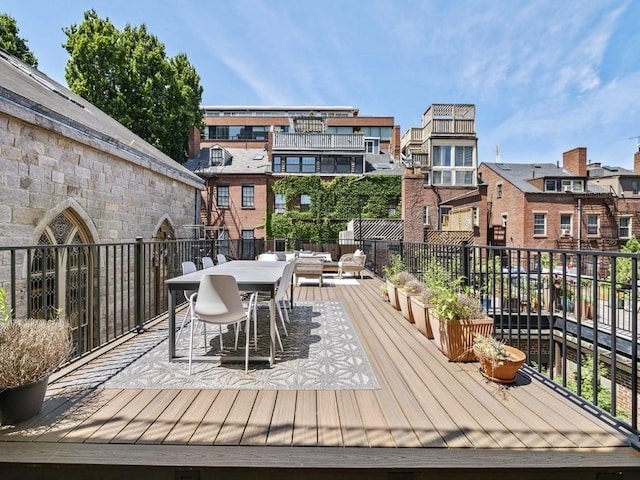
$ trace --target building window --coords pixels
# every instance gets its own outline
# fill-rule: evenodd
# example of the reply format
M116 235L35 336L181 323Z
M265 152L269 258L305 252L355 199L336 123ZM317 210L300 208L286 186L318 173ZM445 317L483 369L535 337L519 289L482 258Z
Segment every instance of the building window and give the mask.
M634 180L631 182L632 190L632 194L635 195L639 195L640 193L640 181L636 180Z
M452 180L452 172L449 170L434 170L432 173L432 181L433 185L451 185L452 183L451 178Z
M301 162L300 157L296 157L290 156L286 158L286 172L289 173L300 173L301 171Z
M560 232L561 236L572 236L572 214L568 214L560 214Z
M507 226L508 214L506 213L502 213L501 216L501 223L502 227L506 228Z
M557 184L556 180L552 180L549 179L545 180L545 192L553 192L557 191Z
M433 157L432 166L437 167L451 167L451 146L433 146Z
M440 226L443 226L448 225L448 218L452 208L451 206L440 206Z
M283 171L282 168L283 168L282 161L282 157L278 156L274 156L272 160L272 172L275 173L279 173Z
M474 185L474 171L455 171L455 185Z
M583 184L583 180L561 180L561 191L566 192L584 192Z
M496 186L496 198L502 198L503 193L502 188L503 187L502 183L498 183Z
M423 223L424 225L428 225L430 224L429 217L429 206L423 206Z
M473 167L473 147L467 146L455 146L455 167Z
M587 235L596 236L600 235L599 230L600 222L599 215L595 214L587 214Z
M241 233L243 241L244 240L252 240L255 238L254 235L254 230L252 229L243 229Z
M253 185L242 185L242 208L253 208L255 205L255 189Z
M388 201L388 206L387 211L388 209L388 215L390 216L395 214L397 210L397 206L398 202L397 198L389 198Z
M619 238L627 239L631 237L631 216L623 216L619 218Z
M475 227L479 227L480 226L479 207L475 206L471 208L473 208L473 224Z
M380 140L377 138L366 138L364 139L365 147L365 152L369 154L379 154L380 150L379 146Z
M230 199L229 186L225 185L217 185L217 192L216 203L219 208L228 208L230 203Z
M275 205L274 212L277 214L282 214L286 212L286 196L283 194L276 194L275 197Z
M346 174L350 174L352 170L352 161L353 157L347 156L341 156L337 157L331 156L322 157L320 161L320 172L323 173L333 174L334 173ZM360 173L363 171L361 169L360 172L355 173Z
M534 213L534 217L533 232L534 235L546 235L546 221L547 215L543 213Z
M315 157L314 157L304 156L306 157L302 157L302 162L301 171L304 173L315 173L316 171L316 161Z
M300 195L300 211L303 212L309 211L311 202L311 196L307 194L304 194Z

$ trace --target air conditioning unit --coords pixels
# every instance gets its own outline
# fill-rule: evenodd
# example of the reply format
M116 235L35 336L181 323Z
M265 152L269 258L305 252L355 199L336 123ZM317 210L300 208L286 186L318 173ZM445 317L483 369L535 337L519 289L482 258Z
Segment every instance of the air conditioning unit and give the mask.
M562 227L561 230L561 235L564 236L570 236L570 228L568 227Z
M573 191L572 190L571 186L567 185L566 184L563 188L563 190L565 193L569 193Z

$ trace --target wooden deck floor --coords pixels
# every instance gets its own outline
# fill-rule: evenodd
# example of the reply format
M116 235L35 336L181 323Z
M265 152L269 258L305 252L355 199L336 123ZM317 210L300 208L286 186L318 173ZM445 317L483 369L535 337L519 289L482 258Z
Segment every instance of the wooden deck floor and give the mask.
M457 478L457 474L473 467L476 478L508 478L509 469L520 469L522 478L534 478L538 473L550 479L569 471L585 473L579 478L597 478L595 474L619 472L625 478L640 478L640 453L629 446L631 435L614 423L600 417L533 373L520 374L517 385L504 389L484 380L475 364L450 363L439 351L380 296L380 280L365 277L358 285L302 286L295 291L297 300L340 300L350 318L376 374L380 389L370 390L304 391L102 389L64 392L51 385L49 398L40 416L18 426L0 429L0 468L17 475L34 466L55 466L60 477L71 478L96 466L117 475L127 468L170 468L156 473L156 478L207 478L207 474L255 469L285 478L304 469L334 477L339 471L362 472L370 479L372 474L438 472L439 478ZM99 369L101 357L91 359L91 365Z

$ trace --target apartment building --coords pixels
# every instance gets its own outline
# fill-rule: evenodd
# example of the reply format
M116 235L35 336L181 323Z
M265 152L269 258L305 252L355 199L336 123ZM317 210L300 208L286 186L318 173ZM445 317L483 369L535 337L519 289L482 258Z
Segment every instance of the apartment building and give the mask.
M481 186L472 202L479 212L479 222L486 227L478 230L476 243L523 247L616 250L633 235L640 233L640 152L634 156L634 171L611 167L602 167L600 163L588 164L586 147L578 147L564 153L562 163L517 164L513 163L482 163L478 170ZM470 206L471 202L461 202L454 207L453 214Z
M219 239L262 238L266 233L266 220L269 213L282 213L287 200L270 194L270 187L274 181L287 176L318 175L328 180L341 175L401 175L403 169L399 161L400 148L399 127L395 125L393 117L371 116L360 116L358 109L350 106L204 106L204 131L201 136L196 130L190 135L189 144L190 157L185 166L204 178L207 184L202 196L201 220ZM310 199L303 195L293 202L302 209Z
M406 167L403 179L403 217L405 221L404 240L409 241L424 241L426 229L441 230L446 227L453 207L447 203L454 199L464 197L478 190L477 174L478 170L477 141L475 121L475 105L467 104L432 104L427 108L422 117L421 127L410 127L401 139L401 154ZM474 210L469 221L461 230L474 230Z

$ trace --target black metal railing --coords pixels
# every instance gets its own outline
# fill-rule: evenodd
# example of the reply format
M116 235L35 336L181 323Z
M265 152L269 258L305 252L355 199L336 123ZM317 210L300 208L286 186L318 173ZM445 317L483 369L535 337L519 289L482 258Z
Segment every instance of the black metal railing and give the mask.
M465 244L446 245L375 240L365 240L362 244L366 256L366 268L382 278L392 255L398 255L411 273L421 279L434 261L443 266L451 277L477 293L494 322L496 336L526 352L529 366L586 399L637 432L638 424L638 292L638 271L640 255L611 252L477 246ZM191 260L200 268L202 257L222 254L231 259L253 259L273 244L263 239L233 240L182 240L148 241L138 240L129 243L50 245L0 248L0 288L4 289L14 318L65 316L72 326L77 356L81 356L130 332L141 330L148 321L166 312L168 304L165 280L181 274L181 262ZM354 246L324 243L322 248L353 251Z

